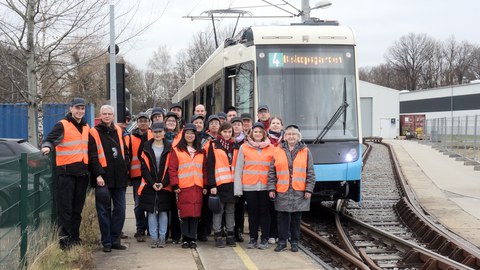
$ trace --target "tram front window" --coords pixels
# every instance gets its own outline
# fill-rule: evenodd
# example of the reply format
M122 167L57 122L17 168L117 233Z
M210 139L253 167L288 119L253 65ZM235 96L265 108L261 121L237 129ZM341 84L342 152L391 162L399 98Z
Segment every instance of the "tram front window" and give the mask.
M358 138L358 121L356 113L357 109L356 99L355 60L353 46L343 46L321 45L312 46L292 45L279 45L275 46L257 46L258 90L259 104L268 104L272 116L277 115L283 118L285 124L296 123L301 130L304 140L310 141L316 138L342 104L347 103L346 116L342 115L335 123L323 138L323 140L352 140Z

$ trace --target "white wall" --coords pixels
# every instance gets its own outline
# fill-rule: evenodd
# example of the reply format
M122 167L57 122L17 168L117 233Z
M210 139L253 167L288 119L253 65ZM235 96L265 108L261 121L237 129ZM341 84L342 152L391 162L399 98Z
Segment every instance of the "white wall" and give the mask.
M371 121L372 131L372 136L379 136L383 138L396 138L399 134L400 121L399 120L399 91L390 88L384 87L363 81L360 81L359 88L360 98L372 98L372 117ZM390 123L392 118L395 119L395 124ZM361 121L367 121L370 119L365 119Z

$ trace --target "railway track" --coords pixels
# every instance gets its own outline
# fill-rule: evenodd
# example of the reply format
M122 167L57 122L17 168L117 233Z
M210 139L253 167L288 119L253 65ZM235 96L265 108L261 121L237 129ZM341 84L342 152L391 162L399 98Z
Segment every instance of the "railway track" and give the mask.
M394 156L388 146L381 144L376 144L363 152L371 155L364 158L364 164L368 157L363 173L363 199L361 205L353 203L337 202L335 211L330 207L327 212L333 217L329 219L329 225L319 221L314 217L307 217L311 225L302 224L302 233L306 236L319 238L336 246L338 249L327 249L328 244L322 244L323 253L320 257L332 257L331 262L332 267L347 269L480 269L479 253L434 225L419 211L417 206L411 204L408 189L404 186L402 176ZM332 223L336 223L333 230Z

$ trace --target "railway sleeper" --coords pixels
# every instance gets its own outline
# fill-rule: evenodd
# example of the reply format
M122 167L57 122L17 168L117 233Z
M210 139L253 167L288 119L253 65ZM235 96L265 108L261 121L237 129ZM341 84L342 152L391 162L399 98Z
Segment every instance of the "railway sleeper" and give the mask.
M477 258L470 254L469 253L461 263L472 268L476 269L480 269L480 262Z
M439 261L413 249L413 250L408 251L405 255L404 259L400 262L405 263L401 265L403 266L413 264L418 266L414 267L417 269L424 270L435 270L439 269L444 270L448 270L455 269L453 266L445 263L439 262Z

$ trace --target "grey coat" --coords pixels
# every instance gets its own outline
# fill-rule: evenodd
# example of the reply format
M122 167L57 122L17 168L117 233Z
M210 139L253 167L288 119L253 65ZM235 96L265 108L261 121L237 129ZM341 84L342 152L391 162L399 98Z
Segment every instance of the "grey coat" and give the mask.
M315 175L313 165L313 159L310 151L308 149L306 183L306 191L297 191L293 190L290 178L290 183L288 191L284 193L276 193L275 204L275 210L283 212L301 212L310 210L310 199L305 199L304 196L305 192L312 193L315 185ZM282 142L277 151L285 151L288 161L289 171L292 172L293 161L299 151L307 146L302 141L297 144L292 152L290 152L287 142ZM277 178L276 169L274 165L275 156L271 164L269 172L267 189L270 191L276 191Z

